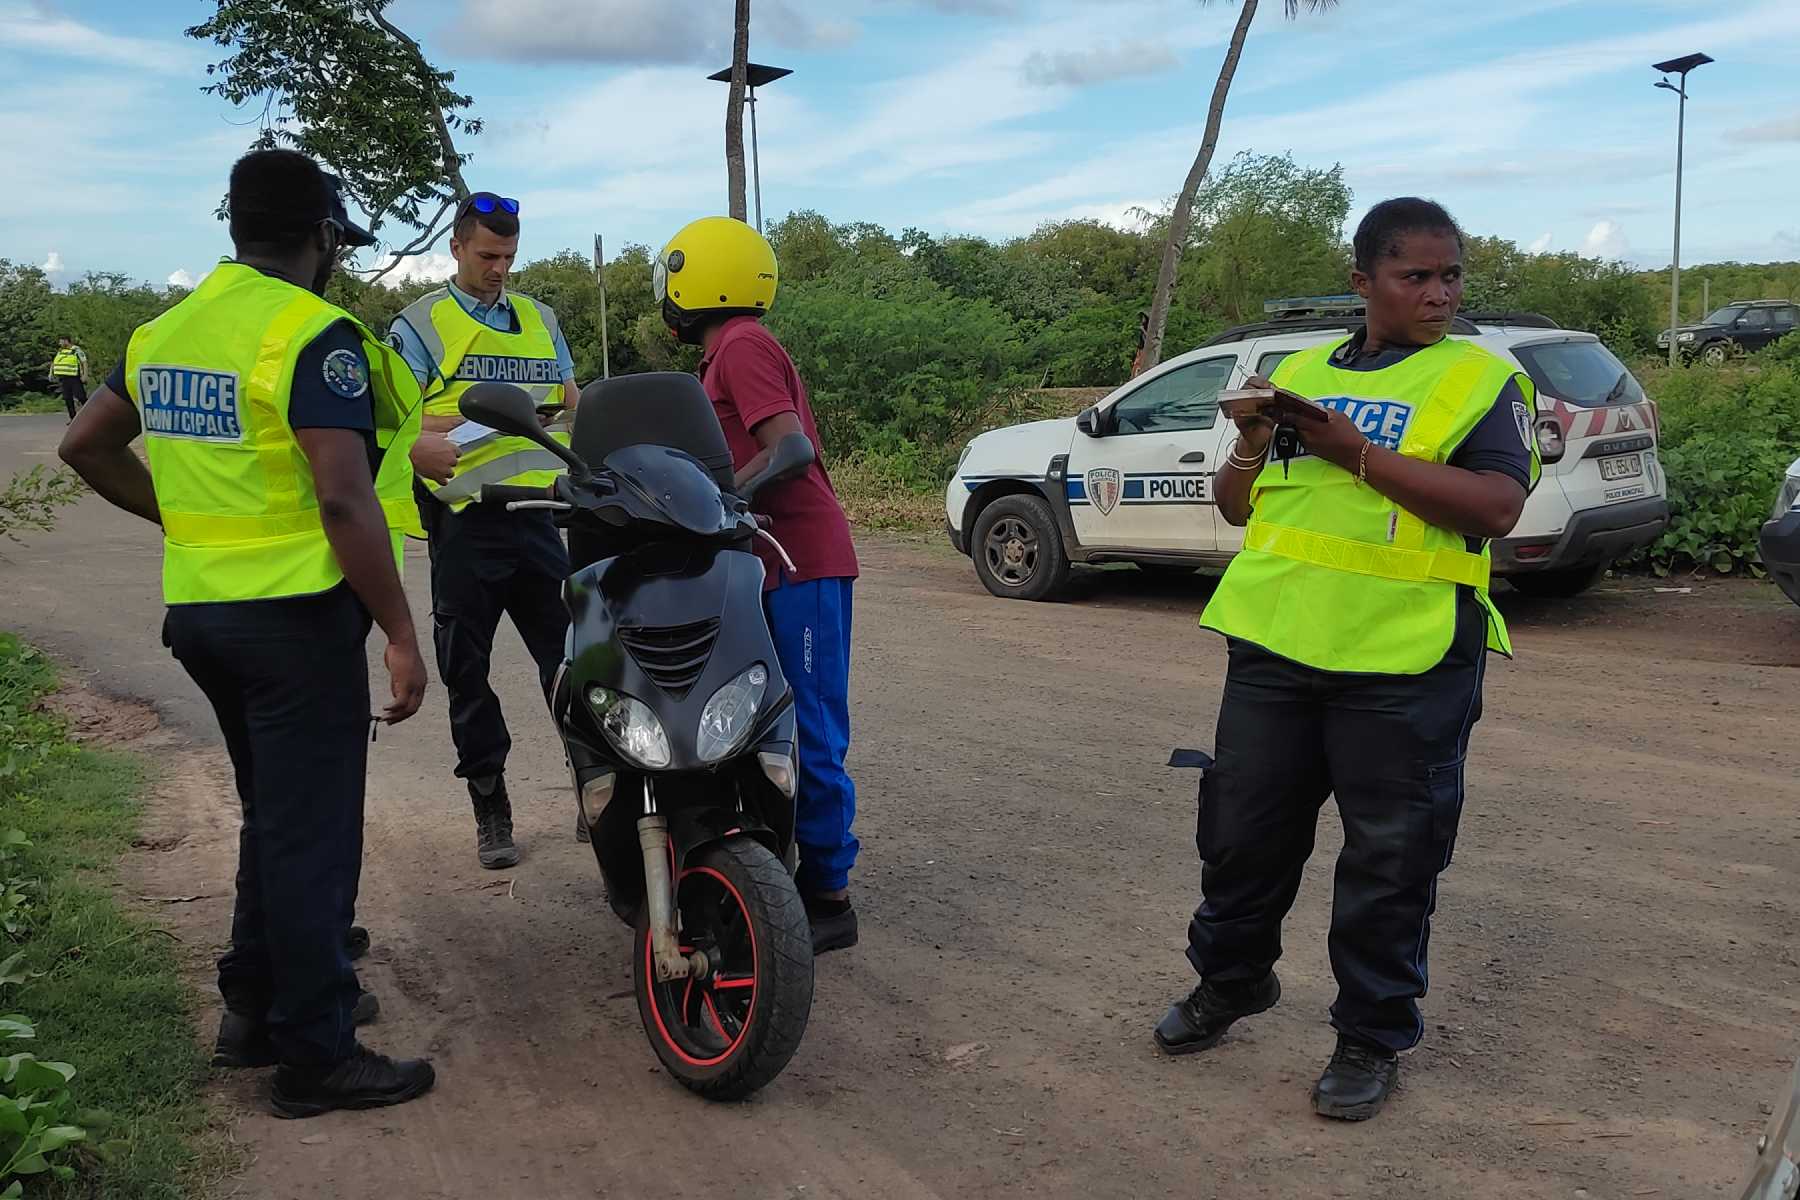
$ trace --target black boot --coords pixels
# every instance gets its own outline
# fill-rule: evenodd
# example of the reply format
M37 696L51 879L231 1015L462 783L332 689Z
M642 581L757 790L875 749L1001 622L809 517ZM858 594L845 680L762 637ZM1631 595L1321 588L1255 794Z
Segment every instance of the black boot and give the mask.
M493 775L479 780L471 779L468 784L477 828L478 858L481 866L487 869L502 869L516 865L520 857L513 840L512 813L503 775Z
M278 1060L262 1019L227 1009L221 1018L211 1065L217 1068L232 1069L256 1069L274 1065Z
M1272 970L1261 980L1252 984L1214 985L1204 980L1183 1000L1173 1006L1153 1031L1154 1041L1165 1053L1173 1055L1192 1053L1209 1049L1218 1043L1232 1024L1242 1018L1263 1012L1274 1006L1280 996L1280 983Z
M814 956L855 946L859 938L857 915L849 899L831 899L815 896L805 896L804 901L810 927Z
M1320 1116L1347 1121L1367 1120L1378 1114L1397 1084L1399 1073L1398 1056L1393 1051L1348 1037L1340 1032L1335 1053L1312 1091L1313 1108Z
M404 1103L426 1093L435 1081L435 1072L428 1060L395 1060L358 1045L347 1059L327 1069L307 1069L283 1066L276 1072L271 1091L271 1105L277 1117L306 1118L339 1109L367 1109Z

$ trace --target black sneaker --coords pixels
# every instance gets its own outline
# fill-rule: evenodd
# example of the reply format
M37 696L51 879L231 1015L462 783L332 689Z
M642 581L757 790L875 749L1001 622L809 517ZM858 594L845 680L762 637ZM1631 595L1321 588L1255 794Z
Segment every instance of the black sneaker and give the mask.
M468 784L477 828L478 857L481 867L488 869L502 869L516 865L521 858L513 840L512 813L503 775L488 776L486 789L479 781L471 779Z
M1335 1053L1312 1091L1314 1111L1324 1117L1347 1121L1364 1121L1378 1114L1397 1085L1399 1074L1398 1055L1390 1050L1351 1038L1339 1033Z
M849 899L837 900L808 895L804 900L810 928L814 955L852 947L858 943L859 935L857 915Z
M404 1103L426 1093L436 1081L433 1066L424 1059L395 1060L357 1044L348 1058L327 1069L306 1069L284 1066L276 1072L271 1091L271 1106L277 1117L306 1118L341 1109L367 1109Z
M355 961L364 956L370 948L371 940L367 929L363 927L352 925L346 939L346 950L350 960Z
M1183 1000L1173 1006L1152 1032L1159 1049L1170 1055L1193 1053L1215 1047L1233 1023L1242 1018L1263 1012L1274 1006L1280 996L1280 983L1272 970L1260 981L1250 984L1216 986L1204 980Z
M227 1009L221 1019L211 1066L225 1069L257 1069L274 1065L278 1059L263 1022L257 1018Z

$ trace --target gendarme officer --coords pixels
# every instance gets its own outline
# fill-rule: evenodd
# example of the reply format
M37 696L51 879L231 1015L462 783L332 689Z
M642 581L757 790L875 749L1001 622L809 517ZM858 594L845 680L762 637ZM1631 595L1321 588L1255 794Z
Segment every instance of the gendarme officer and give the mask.
M371 707L365 644L372 620L384 631L391 696L379 719L398 723L418 710L427 679L398 568L403 530L416 524L410 454L419 431L419 391L404 362L349 314L320 297L342 249L374 242L348 218L335 181L303 154L268 149L246 155L232 169L228 204L235 252L174 308L134 332L124 362L71 424L61 455L108 501L163 527L164 641L214 707L234 767L243 816L230 950L219 961L219 986L226 1005L216 1062L246 1068L280 1063L271 1092L276 1114L291 1117L405 1102L431 1088L434 1068L423 1060L394 1061L359 1045L352 1024L359 993L347 949L361 866L366 763ZM129 447L141 432L146 440L148 470Z

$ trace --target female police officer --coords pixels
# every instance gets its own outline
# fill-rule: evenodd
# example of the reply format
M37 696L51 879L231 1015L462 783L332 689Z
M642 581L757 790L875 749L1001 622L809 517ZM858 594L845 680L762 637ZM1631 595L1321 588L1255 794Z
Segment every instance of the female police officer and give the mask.
M1538 472L1531 440L1531 384L1507 363L1469 342L1446 339L1463 290L1461 233L1441 206L1405 197L1376 205L1355 232L1353 285L1367 303L1366 327L1346 340L1293 354L1275 370L1272 383L1323 404L1328 420L1292 420L1301 447L1291 461L1269 462L1274 425L1255 411L1238 418L1240 437L1216 483L1220 514L1246 529L1245 542L1205 611L1201 623L1227 636L1229 662L1217 734L1217 761L1203 781L1197 831L1204 898L1189 927L1189 957L1202 982L1156 1026L1155 1040L1169 1054L1206 1050L1236 1019L1269 1009L1279 997L1280 924L1295 898L1324 799L1335 793L1346 836L1337 867L1329 950L1340 993L1330 1011L1338 1047L1312 1095L1319 1114L1355 1121L1376 1115L1398 1079L1397 1054L1417 1044L1423 1029L1416 1001L1427 990L1426 948L1438 874L1448 865L1462 804L1464 762L1471 728L1479 717L1485 650L1511 651L1504 624L1488 598L1487 540L1511 532Z

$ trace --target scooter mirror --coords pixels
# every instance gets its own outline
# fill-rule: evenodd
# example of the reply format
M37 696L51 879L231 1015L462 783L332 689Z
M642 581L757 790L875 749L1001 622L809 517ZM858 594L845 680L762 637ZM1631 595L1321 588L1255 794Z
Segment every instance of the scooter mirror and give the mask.
M550 437L539 420L534 402L524 390L512 384L489 382L473 385L463 393L458 406L462 416L504 434L529 440L563 460L569 467L571 474L579 478L588 476L588 466L567 448Z
M746 501L752 500L759 491L773 483L798 477L814 462L816 456L810 439L803 433L791 433L777 443L768 462L760 472L742 485L738 491Z

